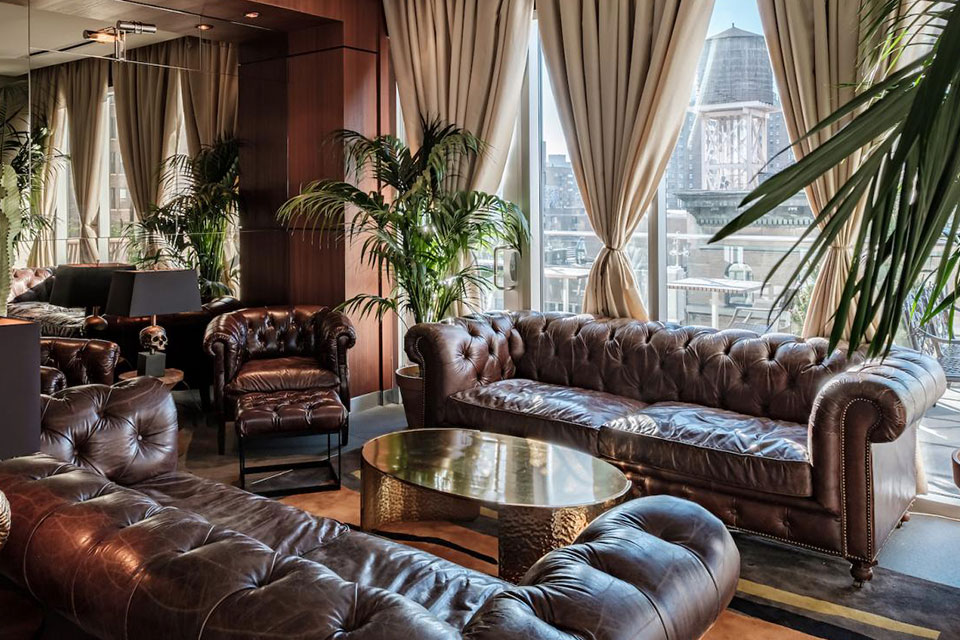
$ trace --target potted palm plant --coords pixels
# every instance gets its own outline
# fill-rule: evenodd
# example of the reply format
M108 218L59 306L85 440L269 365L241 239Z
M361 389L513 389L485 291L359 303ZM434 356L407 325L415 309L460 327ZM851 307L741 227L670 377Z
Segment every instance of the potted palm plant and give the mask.
M221 296L231 295L237 261L227 256L226 247L231 223L237 219L239 203L239 143L232 139L223 139L203 148L195 155L179 154L166 159L161 166L163 185L172 196L162 204L154 206L138 221L131 224L125 232L134 262L140 266L171 265L180 269L194 269L198 273L202 299L206 302Z
M278 219L299 228L327 230L361 244L361 261L385 274L392 287L387 295L361 293L343 302L339 308L381 318L393 312L405 323L410 319L415 323L440 321L454 314L461 304L471 309L476 295L490 289L492 270L469 257L505 245L519 250L528 237L527 222L517 206L492 194L459 188L457 170L475 160L483 151L483 143L466 130L437 121L423 122L423 144L414 152L400 140L390 135L368 138L355 131L339 131L335 139L343 144L348 178L377 180L378 189L367 192L347 181L322 180L311 183L279 210ZM422 381L416 367L400 368L396 374L409 424L414 427L423 419L419 416Z
M920 283L927 281L929 299L940 301L918 311L921 325L947 310L952 328L960 280L960 144L960 12L957 0L911 4L905 13L900 0L863 0L860 11L862 42L879 42L862 53L866 62L884 71L882 80L861 88L856 97L812 128L807 137L847 118L848 123L826 141L791 166L763 182L742 201L745 210L716 234L711 243L742 230L835 167L849 162L856 152L862 151L859 167L841 186L800 239L814 238L783 289L789 297L824 263L830 245L862 205L863 210L854 245L852 266L844 284L842 302L833 317L831 349L845 338L853 351L866 342L871 356L889 352L907 306L916 305ZM905 52L922 52L908 61ZM781 258L768 278L784 263Z

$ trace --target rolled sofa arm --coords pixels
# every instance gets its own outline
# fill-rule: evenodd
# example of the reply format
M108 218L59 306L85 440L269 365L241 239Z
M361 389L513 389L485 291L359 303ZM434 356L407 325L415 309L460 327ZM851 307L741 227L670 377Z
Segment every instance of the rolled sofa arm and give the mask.
M66 377L62 371L55 367L49 366L40 366L40 390L41 394L50 395L64 389L68 386Z
M668 496L653 496L633 500L607 512L590 524L572 545L548 553L529 570L521 585L490 598L477 612L464 629L464 637L473 640L533 637L565 639L593 638L597 640L699 639L734 597L740 570L739 552L723 523L698 504Z
M316 337L316 355L321 364L326 368L337 373L340 383L339 395L345 406L350 407L349 374L347 351L356 345L356 332L352 322L344 313L324 307L316 313L313 320Z
M411 361L420 366L424 384L423 424L430 426L445 425L443 411L446 398L458 392L492 382L513 377L516 369L511 353L511 344L513 324L508 315L491 315L456 319L450 322L417 324L408 330L404 340L406 352Z
M241 365L245 348L248 328L242 317L238 314L227 313L216 317L208 324L204 335L203 348L205 353L213 359L213 385L215 402L218 409L222 412L224 407L223 402L224 388L237 374Z
M818 440L856 437L872 443L890 442L897 439L906 427L920 419L928 409L936 403L946 390L946 380L942 367L931 357L908 349L896 348L885 359L870 361L852 368L828 381L819 392L813 407L810 424L814 450Z
M872 562L883 542L916 495L915 441L913 437L901 438L945 392L946 382L942 368L933 358L908 349L896 348L885 359L866 362L832 378L821 388L814 402L809 423L809 447L813 471L814 497L820 504L840 516L844 522L842 547L847 558ZM875 475L883 482L874 482Z
M41 402L41 452L59 460L93 471L119 484L129 485L176 469L178 456L178 426L176 408L171 394L157 378L141 377L113 385L89 385L67 389L54 396L43 396Z

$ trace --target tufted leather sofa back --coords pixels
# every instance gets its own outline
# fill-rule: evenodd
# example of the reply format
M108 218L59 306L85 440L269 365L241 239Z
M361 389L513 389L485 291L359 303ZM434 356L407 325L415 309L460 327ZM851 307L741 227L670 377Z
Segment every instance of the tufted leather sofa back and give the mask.
M68 338L40 338L41 367L51 367L63 372L67 386L94 384L113 384L115 377L115 371L120 355L119 345L109 341Z
M178 426L176 410L171 394L158 379L142 377L111 386L89 385L67 389L54 396L42 396L41 415L41 451L56 458L93 471L119 484L132 484L176 469L178 450Z
M264 307L244 309L230 314L245 324L245 357L251 359L314 355L315 351L316 328L314 320L315 314L324 308L317 306L301 306L291 307Z
M486 341L490 353L499 355L485 363L493 379L520 377L560 385L594 389L647 402L680 401L735 411L744 414L807 423L819 388L832 377L863 360L855 356L852 360L841 350L827 354L828 341L820 338L805 339L785 334L758 335L744 330L725 330L651 322L554 313L521 312L507 315L495 314L459 322Z
M53 270L49 268L22 268L12 269L11 278L11 287L7 302L48 301L53 282Z

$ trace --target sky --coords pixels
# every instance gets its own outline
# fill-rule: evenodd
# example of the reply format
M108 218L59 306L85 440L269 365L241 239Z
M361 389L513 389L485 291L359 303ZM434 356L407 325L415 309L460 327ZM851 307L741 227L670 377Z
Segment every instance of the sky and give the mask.
M708 37L715 35L735 24L739 28L756 33L763 33L756 0L716 0L708 31ZM543 81L542 112L543 137L547 154L567 154L558 115L549 85L549 80L546 69L542 67L541 72Z

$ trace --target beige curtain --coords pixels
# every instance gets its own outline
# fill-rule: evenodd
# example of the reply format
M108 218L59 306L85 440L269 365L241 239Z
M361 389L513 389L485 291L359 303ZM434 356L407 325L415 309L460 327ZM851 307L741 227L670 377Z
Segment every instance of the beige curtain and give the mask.
M534 0L383 0L394 66L407 140L412 149L417 149L422 141L421 119L439 119L468 130L486 143L487 151L469 165L459 168L459 188L495 193L498 188L506 161L518 111L534 4ZM479 291L469 292L465 304L458 305L455 314L461 315L478 310L481 305ZM462 256L462 264L470 264L474 256Z
M575 174L592 227L604 245L590 271L584 303L585 312L606 316L646 319L647 315L632 267L624 249L655 196L683 123L714 0L539 0L538 17L544 55Z
M182 70L180 74L181 90L183 98L184 120L189 152L194 155L204 146L209 146L219 139L233 138L236 132L238 104L238 47L232 43L203 41L192 38L186 38L180 41Z
M62 71L59 65L31 70L30 77L31 127L45 126L49 132L46 148L42 151L47 160L43 168L44 176L38 202L32 203L48 223L48 227L42 230L34 242L27 260L27 265L31 267L47 267L55 264L55 254L54 247L59 173L64 167L64 163L55 156L62 152L65 135L65 110L62 89Z
M534 4L534 0L384 0L384 6L405 129L410 147L417 149L422 139L421 118L438 118L466 129L487 143L487 152L471 167L461 169L461 187L495 193L500 183L518 111Z
M758 0L765 35L781 99L786 126L791 140L796 142L812 127L854 97L856 84L860 79L858 49L860 38L859 3L846 0L820 0L816 2L797 2L793 0ZM858 232L863 209L859 207L829 248L813 288L802 332L805 337L830 335L833 325L833 316L840 304L845 281L852 265L854 243ZM859 166L861 155L858 151L849 161L835 167L806 189L812 212L817 215ZM848 122L844 121L835 124L794 145L794 154L799 159L828 139ZM845 332L849 332L853 318L851 313Z
M127 62L113 62L113 79L119 146L128 188L137 216L142 216L162 200L162 162L175 153L176 147L178 116L177 101L177 70L170 66L175 63L173 50L169 42L141 48L131 51Z
M97 245L97 224L100 211L100 187L102 178L102 159L106 122L103 116L108 84L109 64L106 60L92 58L63 65L63 88L67 113L69 119L70 163L80 220L80 262L95 262L99 260Z

